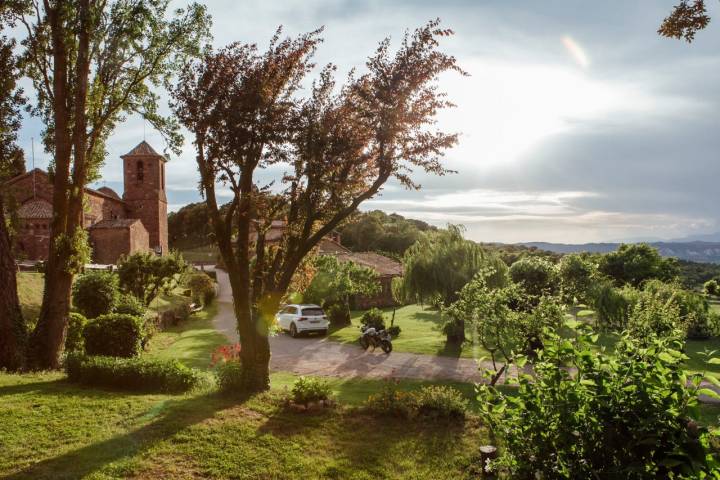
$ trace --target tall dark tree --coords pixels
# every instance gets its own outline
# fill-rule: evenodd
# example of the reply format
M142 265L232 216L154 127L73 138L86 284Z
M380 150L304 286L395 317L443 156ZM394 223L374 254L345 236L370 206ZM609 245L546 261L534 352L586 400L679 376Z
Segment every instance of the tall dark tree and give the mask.
M17 370L25 365L25 352L27 332L20 308L17 292L16 275L16 266L11 253L11 242L5 215L5 205L2 191L0 191L0 286L0 360L0 369ZM17 59L14 55L15 40L2 35L0 39L0 184L24 170L24 161L22 152L17 145L17 133L21 124L20 108L25 103L21 90L17 88L17 81L20 75ZM11 11L5 6L0 5L0 29L12 25Z
M29 6L20 18L26 29L24 67L35 88L37 101L32 111L45 122L44 143L52 157L53 214L49 256L46 269L44 295L38 324L32 335L30 355L34 368L57 368L67 323L73 277L86 258L86 234L81 223L85 186L94 179L106 155L105 142L115 127L130 113L140 114L167 138L171 147L177 147L182 140L173 121L160 115L158 111L159 98L150 86L168 85L173 74L193 56L199 55L201 43L208 37L209 20L203 7L193 4L187 10L177 10L170 20L166 19L169 0L28 0Z
M255 45L234 44L186 68L174 95L176 111L182 122L194 134L202 189L214 227L218 245L229 274L242 346L241 352L244 384L248 390L268 389L269 343L266 335L273 313L308 255L322 239L353 214L361 203L375 196L391 177L409 188L418 188L411 176L413 166L434 174L446 173L440 162L443 152L456 143L456 136L431 130L438 110L451 105L436 88L437 75L449 70L460 71L454 58L438 51L438 38L452 34L434 21L406 36L399 50L391 55L389 39L382 42L367 64L368 73L358 77L351 76L345 85L338 87L333 78L333 66L325 67L306 100L298 97L299 84L312 67L311 58L320 40L318 31L292 39L281 40L279 31L273 38L267 52L259 53ZM256 176L258 171L285 160L290 167L272 196ZM218 183L228 185L234 196L229 210L222 216L214 193ZM283 219L286 227L279 244L269 245L264 238L273 220Z

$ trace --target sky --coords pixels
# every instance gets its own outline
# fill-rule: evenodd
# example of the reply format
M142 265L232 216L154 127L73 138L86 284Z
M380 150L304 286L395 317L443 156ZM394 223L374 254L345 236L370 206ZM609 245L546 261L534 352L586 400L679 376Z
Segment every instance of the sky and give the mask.
M456 34L441 44L471 76L443 75L438 84L458 106L438 115L440 129L460 133L460 143L446 154L443 164L459 173L438 177L415 172L423 188L411 192L390 181L379 196L365 203L362 210L379 209L439 225L464 224L468 238L488 242L544 241L570 243L672 239L720 231L720 1L708 4L715 21L690 44L657 36L656 29L675 3L671 0L562 0L393 0L206 0L213 22L213 46L220 47L236 40L265 46L279 25L291 36L324 26L324 41L315 57L318 64L336 63L340 80L351 67L363 70L365 61L384 37L390 36L396 46L404 32L437 17ZM122 193L121 156L145 138L159 152L165 148L162 138L139 118L131 117L117 129L108 144L108 155L98 187L106 185ZM167 169L167 190L170 211L200 199L197 187L198 177L191 138L188 134L181 156L171 156ZM49 156L37 145L42 125L28 117L20 135L30 166L31 137L35 138L35 165L44 169ZM280 177L282 170L265 173Z

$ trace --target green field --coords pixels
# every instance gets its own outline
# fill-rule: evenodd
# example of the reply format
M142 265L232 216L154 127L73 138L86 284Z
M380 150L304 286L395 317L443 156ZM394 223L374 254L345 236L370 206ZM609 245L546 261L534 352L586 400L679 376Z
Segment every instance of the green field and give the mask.
M183 249L179 250L185 260L192 263L197 262L214 263L218 260L219 251L215 245L207 245L199 247Z
M476 358L488 355L483 348L473 346L471 340L462 346L448 346L442 328L444 321L438 311L418 305L409 305L396 309L395 324L401 328L401 332L399 336L393 339L393 347L394 351L457 357ZM354 311L351 316L352 325L337 329L332 329L328 339L345 343L356 343L360 333L360 318L364 312ZM392 308L382 309L386 316L386 322L389 326L392 313Z
M19 272L17 276L17 289L23 315L23 317L31 328L36 323L40 312L44 287L44 279L42 273L28 272Z

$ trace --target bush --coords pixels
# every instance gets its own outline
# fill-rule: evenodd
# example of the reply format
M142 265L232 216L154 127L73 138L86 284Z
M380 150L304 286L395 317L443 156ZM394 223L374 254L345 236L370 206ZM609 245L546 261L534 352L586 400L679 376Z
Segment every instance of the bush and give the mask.
M705 339L711 336L713 329L710 317L710 306L706 298L702 295L682 288L678 283L664 283L658 280L652 280L645 283L642 296L649 295L656 297L659 302L663 302L677 307L679 318L676 326L683 329L689 339Z
M220 391L224 393L235 393L244 391L244 380L241 362L238 360L231 360L219 364L215 372Z
M191 289L193 302L198 303L202 303L205 307L211 302L215 295L215 290L214 283L210 277L204 273L197 272L190 275L187 282L188 287Z
M465 324L463 320L456 318L452 317L446 320L442 327L442 332L446 337L447 341L451 343L456 344L462 343L465 339Z
M610 281L604 281L597 284L592 290L591 295L593 308L597 313L598 327L603 330L623 330L626 326L630 312L639 292L630 287L622 288L614 287Z
M401 329L399 326L395 325L390 327L387 330L388 332L393 338L399 336L400 332L401 334Z
M109 314L100 316L89 322L85 327L83 332L86 354L93 355L119 357L130 357L137 356L141 351L144 337L143 318L122 314Z
M490 463L492 469L508 478L519 479L551 478L556 479L600 478L637 479L672 478L710 478L719 465L717 453L709 449L710 433L697 422L699 393L706 393L701 388L702 375L685 373L682 368L687 357L681 353L683 342L670 338L652 338L642 341L626 334L622 336L613 352L594 349L597 336L582 326L572 340L555 336L546 342L542 357L533 366L533 375L520 373L518 390L514 396L507 396L489 385L478 385L478 397L481 416L496 435L502 436L505 448L499 459ZM560 365L575 365L576 371L557 367Z
M380 393L369 397L365 405L366 409L379 414L399 417L409 419L413 418L434 419L464 419L467 413L468 403L459 390L446 386L425 386L416 391L403 391L397 389L397 383L389 380L383 387Z
M717 280L711 279L703 284L703 289L705 294L711 296L715 296L720 295L720 285Z
M291 392L292 399L295 403L307 405L310 402L330 399L332 393L331 388L327 382L319 379L301 376L301 377L297 379L293 385Z
M341 304L332 304L326 309L326 313L329 319L330 323L334 326L344 326L350 324L350 316L349 312L345 306Z
M123 390L147 392L168 392L173 393L189 391L199 385L202 377L198 371L187 367L175 360L170 361L139 358L128 359L102 356L94 356L70 355L66 360L66 371L70 381L86 385L113 388Z
M84 344L83 331L88 321L83 315L72 311L69 316L66 336L65 341L65 352L69 353L74 352L84 352Z
M543 295L554 295L558 291L559 279L557 269L555 265L543 258L535 256L526 256L512 264L509 270L510 276L513 282L523 285L528 294L535 297L539 297Z
M119 295L117 276L110 272L106 271L93 271L80 276L73 285L72 294L73 304L77 310L87 318L91 319L111 312L115 306Z
M365 312L364 312L361 318L361 325L371 328L375 328L377 330L381 330L385 329L385 319L382 311L376 308L373 308Z
M141 301L131 294L121 294L113 311L113 313L130 315L138 317L145 317L147 310Z

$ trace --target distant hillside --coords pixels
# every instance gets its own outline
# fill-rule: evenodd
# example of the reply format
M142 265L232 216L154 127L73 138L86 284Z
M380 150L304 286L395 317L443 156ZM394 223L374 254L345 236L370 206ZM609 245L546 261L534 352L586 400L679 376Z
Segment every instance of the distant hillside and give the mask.
M649 244L658 249L661 255L668 257L675 257L684 260L703 263L715 263L720 264L720 242L691 241L693 242L653 242ZM529 242L520 244L528 246L559 253L589 252L594 253L605 253L616 250L620 244L616 243L561 244L542 242Z

